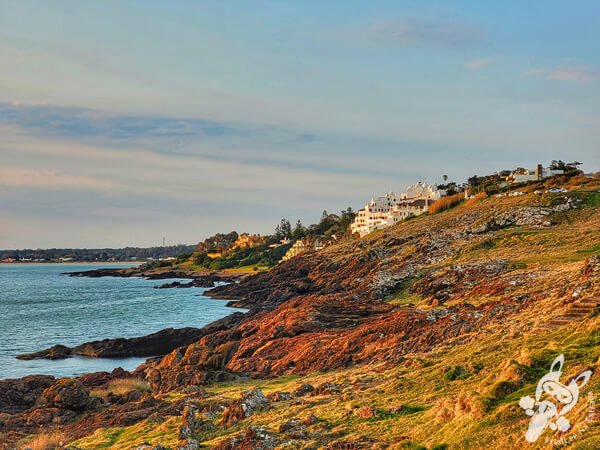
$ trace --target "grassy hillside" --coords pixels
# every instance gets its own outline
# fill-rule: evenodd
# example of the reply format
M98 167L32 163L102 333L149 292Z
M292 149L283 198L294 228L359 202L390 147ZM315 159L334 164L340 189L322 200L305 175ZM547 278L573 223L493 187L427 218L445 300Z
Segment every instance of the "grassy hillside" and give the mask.
M563 448L594 449L600 441L599 412L592 397L600 391L600 315L596 312L559 328L550 324L572 301L600 294L600 183L581 179L568 193L479 198L438 213L422 216L358 240L333 246L313 255L298 258L236 285L218 289L248 306L261 305L265 310L251 314L236 328L211 335L182 352L173 352L156 368L161 378L146 372L156 398L172 403L197 405L197 422L192 435L204 449L214 447L233 437L238 439L232 448L346 448L471 449L552 448L547 439L566 438ZM594 372L575 408L567 415L573 427L566 434L547 430L534 445L523 439L530 419L519 405L521 396L534 396L537 383L560 353L566 355L562 382L590 368ZM80 449L149 447L158 444L175 449L182 417L167 415L158 423L154 417L127 427L102 428L70 444ZM281 392L290 393L228 426L221 424L226 411L248 389L259 388L266 395ZM293 393L305 382L318 390L301 396ZM199 374L219 374L198 384ZM316 419L302 424L312 414Z

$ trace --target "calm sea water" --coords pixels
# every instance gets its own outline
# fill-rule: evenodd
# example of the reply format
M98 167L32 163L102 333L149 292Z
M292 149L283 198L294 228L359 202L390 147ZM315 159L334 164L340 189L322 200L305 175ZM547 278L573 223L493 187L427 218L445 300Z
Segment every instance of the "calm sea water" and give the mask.
M66 271L77 271L107 267L129 267L125 265L22 264L0 264L0 379L21 377L32 374L51 374L57 376L71 376L93 371L110 370L120 366L129 370L143 362L145 358L105 359L77 357L54 361L44 360L22 361L15 359L15 355L41 350L56 344L72 346L88 341L109 338L142 336L168 327L202 326L238 310L224 306L226 301L210 299L202 295L205 289L197 288L175 289L152 289L170 280L147 280L135 278L79 278L60 275Z

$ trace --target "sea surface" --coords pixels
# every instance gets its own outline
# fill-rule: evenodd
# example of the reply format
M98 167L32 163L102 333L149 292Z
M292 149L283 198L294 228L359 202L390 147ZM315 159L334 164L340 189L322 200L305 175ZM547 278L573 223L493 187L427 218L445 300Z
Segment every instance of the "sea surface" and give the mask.
M49 374L57 376L72 376L95 371L109 371L119 366L130 371L146 359L143 358L104 359L77 357L54 361L46 360L23 361L15 359L15 355L42 350L57 344L72 346L94 340L109 338L142 336L169 327L200 327L234 312L243 310L225 307L226 301L211 299L201 294L207 289L195 288L153 289L158 285L175 280L146 280L138 278L85 278L63 276L62 272L132 266L125 264L0 264L0 379L20 377L33 374Z

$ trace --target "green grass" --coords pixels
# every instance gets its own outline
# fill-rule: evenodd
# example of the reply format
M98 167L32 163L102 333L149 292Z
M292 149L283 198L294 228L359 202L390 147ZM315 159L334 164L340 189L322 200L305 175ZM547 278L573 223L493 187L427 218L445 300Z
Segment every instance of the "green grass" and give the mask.
M386 302L393 305L401 306L418 305L422 303L422 298L418 294L410 292L412 287L421 277L415 277L403 282L397 290L391 294L386 297Z
M175 448L178 441L178 428L180 424L180 417L171 417L161 424L149 423L145 421L129 427L121 427L101 428L91 435L70 443L69 446L84 450L107 449L124 450L133 448L142 442L146 442L152 445L162 445L168 448Z
M583 202L583 206L591 208L596 208L600 207L600 192L591 192Z

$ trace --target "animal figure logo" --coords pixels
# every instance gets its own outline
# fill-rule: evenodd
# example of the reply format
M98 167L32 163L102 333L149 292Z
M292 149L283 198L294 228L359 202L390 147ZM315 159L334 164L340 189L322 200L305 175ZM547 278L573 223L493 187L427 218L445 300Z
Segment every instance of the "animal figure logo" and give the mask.
M529 396L521 397L519 405L532 418L525 436L527 441L534 443L544 431L548 428L565 432L571 428L571 423L565 416L578 403L580 389L587 384L592 374L591 370L584 371L566 384L560 382L565 355L561 354L553 362L549 372L539 380L536 390L535 399ZM548 397L544 400L540 400L545 393Z

